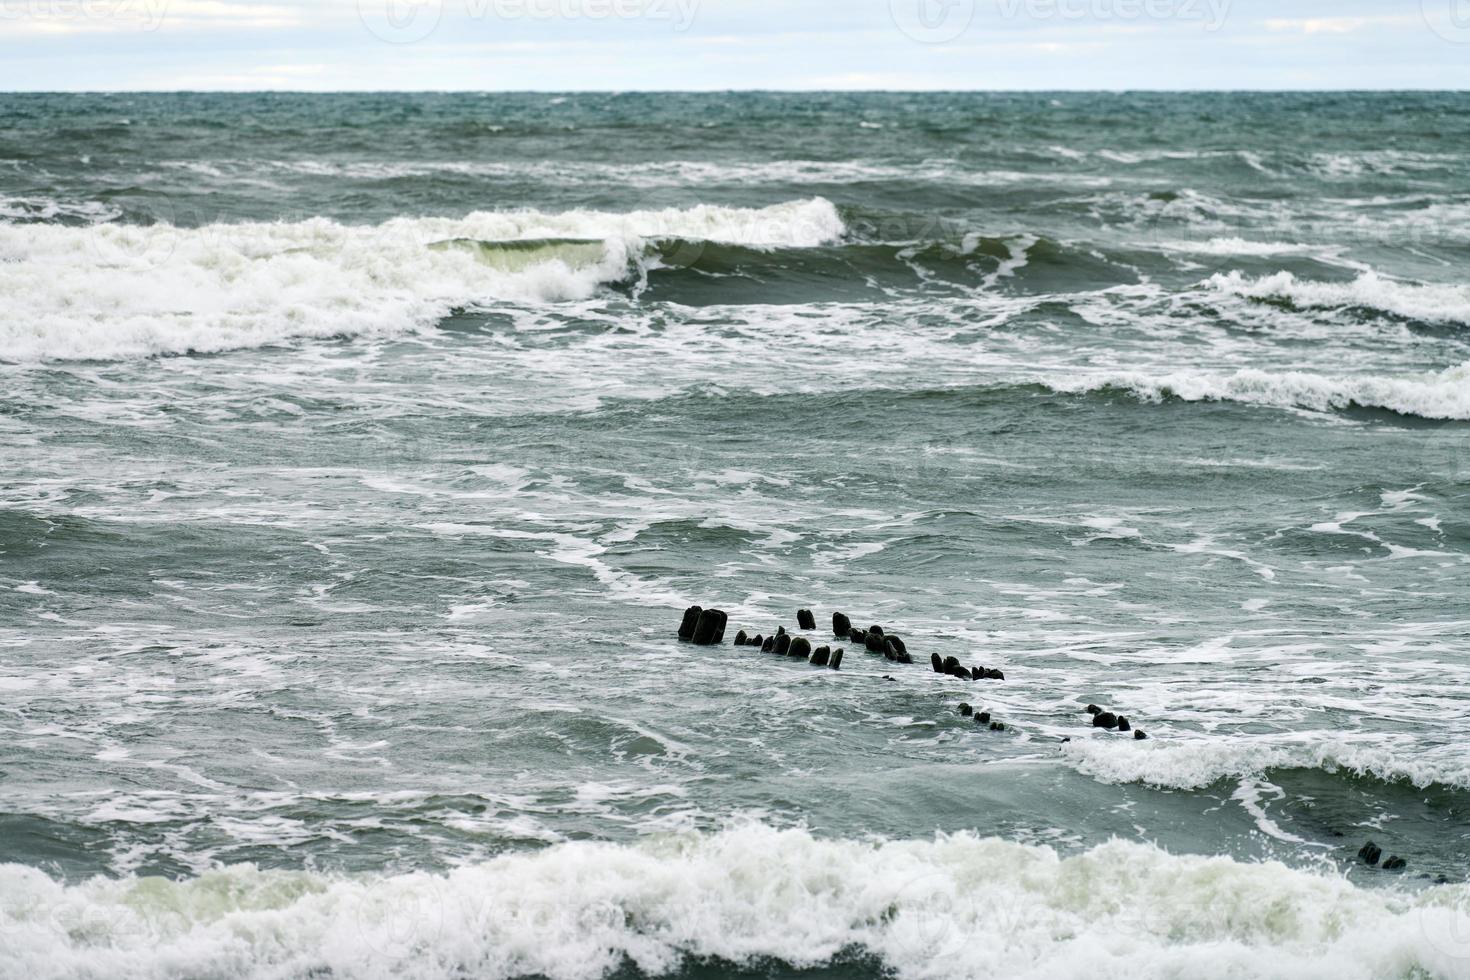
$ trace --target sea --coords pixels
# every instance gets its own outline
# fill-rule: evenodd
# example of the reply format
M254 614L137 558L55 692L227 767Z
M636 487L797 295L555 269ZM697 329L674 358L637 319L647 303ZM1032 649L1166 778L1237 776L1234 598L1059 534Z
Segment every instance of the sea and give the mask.
M0 978L117 980L422 978L436 980L1260 978L1470 978L1470 94L1046 93L0 94ZM777 630L846 652L839 671L732 642ZM915 663L898 663L832 632L833 612L900 637ZM729 615L721 644L680 642L683 611L694 604ZM1005 675L974 681L934 671L934 654ZM1133 734L1095 727L1089 706L1128 718Z

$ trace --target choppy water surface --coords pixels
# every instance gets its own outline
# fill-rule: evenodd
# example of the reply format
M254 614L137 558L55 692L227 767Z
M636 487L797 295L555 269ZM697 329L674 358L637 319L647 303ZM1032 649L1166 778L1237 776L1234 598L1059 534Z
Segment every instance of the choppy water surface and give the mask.
M1463 96L1056 96L1 96L0 119L0 862L0 974L37 977L785 975L906 976L1470 977L1470 277L1470 98ZM692 649L673 638L684 606L726 608L731 630L794 629L798 606L899 631L920 662L934 652L1005 670L1007 682L964 683L850 649L839 673L741 648ZM1088 728L1088 702L1128 714L1147 742ZM1355 860L1369 838L1410 864L1393 874ZM980 731L957 707L988 709L1009 731Z

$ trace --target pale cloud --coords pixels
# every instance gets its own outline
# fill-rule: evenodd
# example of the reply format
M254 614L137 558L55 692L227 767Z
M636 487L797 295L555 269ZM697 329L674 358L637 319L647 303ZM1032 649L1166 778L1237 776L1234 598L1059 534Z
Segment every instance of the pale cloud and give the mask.
M155 31L166 18L168 0L0 0L0 33L10 36L39 35L60 35L117 31Z
M9 36L40 35L55 36L76 34L135 33L253 29L285 29L300 26L303 22L301 8L283 5L223 0L0 0L0 34Z
M1017 46L1022 50L1051 55L1059 54L1076 53L1091 48L1096 48L1098 45L1086 45L1052 42L1041 42L1030 44L1025 44Z
M1269 31L1278 33L1285 32L1300 33L1309 35L1326 34L1350 34L1371 27L1406 26L1423 28L1426 22L1420 17L1410 15L1382 16L1295 18L1272 18L1264 21L1265 28Z
M163 89L196 90L253 91L268 88L312 89L318 87L317 82L327 74L329 66L318 64L285 64L266 66L237 73L225 73L189 75L168 79L168 83L149 87Z
M850 72L839 74L816 76L803 79L807 86L816 89L839 91L920 91L934 87L934 78L926 75L908 75L893 73Z
M228 0L161 0L167 4L166 19L201 26L296 26L304 23L309 4L288 5L247 2L232 2Z
M1446 20L1435 27L1415 0L1188 0L973 0L975 15L942 43L922 43L893 11L932 0L108 0L0 0L0 89L143 89L538 90L884 89L1271 89L1300 88L1470 88L1470 32ZM394 13L426 28L421 32L400 30ZM556 7L577 15L532 16Z

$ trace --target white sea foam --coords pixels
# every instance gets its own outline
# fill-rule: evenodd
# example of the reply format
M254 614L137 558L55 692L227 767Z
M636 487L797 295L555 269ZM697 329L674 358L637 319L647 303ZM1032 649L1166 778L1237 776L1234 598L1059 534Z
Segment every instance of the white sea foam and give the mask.
M1455 154L1392 150L1380 150L1354 153L1313 153L1306 164L1306 169L1316 176L1327 180L1360 178L1366 175L1381 176L1449 170L1460 167L1463 159Z
M1222 236L1242 227L1271 227L1270 219L1280 216L1258 203L1209 195L1189 188L1182 188L1169 194L1139 193L1124 195L1100 195L1093 198L1100 217L1115 211L1122 211L1117 217L1127 224L1153 231L1159 227L1159 222L1178 223Z
M400 162L308 160L236 160L207 162L169 161L162 166L218 179L260 179L260 175L297 175L371 181L421 178L445 175L488 180L524 180L531 177L561 186L614 184L635 188L684 187L714 184L850 184L885 180L904 183L927 182L989 186L1013 184L1064 183L1070 186L1105 187L1114 183L1109 177L976 167L951 159L929 159L902 166L850 160L791 159L768 161L738 161L664 160L638 163L549 160L536 162L516 161L453 160Z
M0 866L0 974L33 978L316 976L347 978L549 977L553 980L594 980L630 961L654 977L676 971L694 956L749 963L768 956L800 968L824 965L846 949L862 948L904 978L1079 978L1099 976L1222 978L1261 976L1291 978L1462 977L1470 948L1470 887L1455 884L1422 891L1365 890L1336 875L1215 858L1173 856L1150 846L1115 841L1066 858L1050 848L963 835L916 841L817 840L806 832L749 825L714 834L649 839L637 844L566 843L437 874L349 877L231 867L177 883L159 879L97 880L66 886L29 867Z
M1385 409L1401 414L1435 419L1470 420L1470 361L1439 372L1399 376L1372 375L1334 376L1296 371L1275 372L1251 368L1228 373L1184 371L1155 374L1127 371L1066 377L1046 376L1040 382L1056 391L1075 393L1121 388L1144 400L1157 401L1172 397L1190 401L1225 401L1321 411L1338 410L1354 406Z
M1253 279L1236 272L1216 275L1207 280L1209 285L1222 292L1254 299L1286 300L1299 307L1321 309L1360 307L1430 322L1470 324L1470 286L1454 284L1409 284L1387 279L1369 270L1350 283L1327 283L1301 280L1288 271Z
M1217 237L1204 240L1164 242L1156 246L1166 250L1216 256L1269 256L1287 254L1305 254L1336 251L1330 248L1289 242L1247 240L1237 237Z
M379 226L355 227L320 218L296 223L216 225L193 229L105 224L89 228L0 224L0 291L16 314L0 319L0 357L6 360L109 359L263 346L298 338L401 334L429 327L455 308L506 300L535 304L585 299L605 284L635 277L645 266L645 244L664 237L736 243L753 247L814 246L841 236L843 224L832 203L819 198L756 209L713 207L611 213L580 211L552 214L532 211L477 213L461 218L398 218ZM545 246L494 253L483 243L512 243L552 239ZM478 243L475 248L431 247L444 242Z
M89 223L116 219L121 213L116 207L94 201L70 201L44 197L10 197L0 196L0 221L52 221L63 219Z
M1372 777L1386 781L1403 781L1420 788L1444 786L1470 790L1470 768L1458 754L1390 744L1379 738L1374 745L1364 740L1322 736L1302 737L1291 743L1246 736L1211 740L1156 740L1141 744L1113 737L1078 739L1064 746L1064 758L1082 773L1109 783L1135 783L1171 789L1201 789L1224 779L1259 776L1271 770L1310 769Z

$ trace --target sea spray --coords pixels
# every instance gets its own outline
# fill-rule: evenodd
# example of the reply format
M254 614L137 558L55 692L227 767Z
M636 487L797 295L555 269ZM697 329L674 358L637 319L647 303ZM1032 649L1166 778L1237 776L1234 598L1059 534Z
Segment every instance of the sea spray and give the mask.
M1364 890L1335 875L1214 857L1175 856L1148 845L1113 842L1073 855L964 834L908 841L826 839L751 823L721 832L650 839L635 845L569 843L442 872L353 877L232 867L173 883L155 879L96 880L66 885L21 866L0 867L0 972L31 977L302 976L326 972L336 977L501 978L543 976L556 980L594 980L629 962L650 976L675 975L698 959L746 965L772 959L798 969L820 967L856 947L904 977L961 978L987 973L1012 977L1088 977L1100 970L1138 976L1344 978L1456 977L1470 951L1470 889L1450 885L1418 893Z
M461 219L399 218L374 226L351 226L321 218L291 223L245 223L188 228L110 224L79 228L48 224L0 225L0 290L27 315L0 322L0 360L111 359L260 347L300 338L391 337L431 328L454 309L501 302L552 303L587 299L601 286L639 276L649 242L671 237L767 247L816 245L841 235L843 224L830 202L814 199L755 209L711 207L620 213L575 211L555 215L531 211L480 212ZM525 243L568 239L585 243L529 250Z

